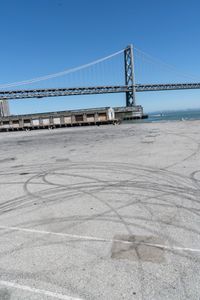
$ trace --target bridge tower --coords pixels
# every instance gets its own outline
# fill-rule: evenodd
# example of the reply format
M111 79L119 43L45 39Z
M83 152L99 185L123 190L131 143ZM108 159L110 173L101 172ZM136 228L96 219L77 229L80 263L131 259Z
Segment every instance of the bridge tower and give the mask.
M125 85L131 86L132 87L130 91L126 92L126 106L129 107L134 106L136 105L135 88L135 83L134 64L134 58L133 49L133 45L129 45L124 51L124 55L125 73Z

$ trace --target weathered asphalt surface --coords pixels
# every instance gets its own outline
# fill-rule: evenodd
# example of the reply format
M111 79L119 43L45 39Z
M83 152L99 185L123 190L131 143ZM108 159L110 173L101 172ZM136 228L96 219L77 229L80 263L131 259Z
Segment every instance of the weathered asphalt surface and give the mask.
M116 126L91 127L41 131L0 133L0 300L32 299L129 299L200 299L200 151L200 121L189 122L182 122L143 124L131 124Z

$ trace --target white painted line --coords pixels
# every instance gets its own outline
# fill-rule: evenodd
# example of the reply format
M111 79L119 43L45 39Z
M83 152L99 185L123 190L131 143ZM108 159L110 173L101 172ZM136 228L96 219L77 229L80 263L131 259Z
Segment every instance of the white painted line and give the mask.
M0 229L3 229L11 231L20 231L24 232L40 234L51 235L63 237L66 237L76 239L89 240L93 241L108 242L112 242L112 240L108 239L93 237L87 236L83 236L71 234L55 232L52 232L40 230L25 228L17 227L13 227L0 225Z
M1 281L0 279L0 285L16 289L18 289L22 290L36 294L41 294L47 296L48 296L59 299L68 300L81 300L80 298L76 298L62 294L52 292L40 289L33 288L28 286L21 285L11 282L5 281Z
M174 251L184 251L195 252L199 252L200 254L200 249L192 248L183 247L173 246L169 246L160 244L156 244L141 242L143 243L137 243L140 245L146 245L152 247L161 248L165 250Z
M82 240L87 240L101 242L108 242L106 243L118 242L126 244L134 244L139 246L142 245L159 248L166 250L173 251L184 251L195 252L200 253L200 249L191 248L174 246L170 246L159 244L150 243L137 241L130 241L115 239L111 239L95 237L87 236L76 235L72 234L55 232L46 231L33 229L9 226L0 225L0 229L8 230L9 231L13 231L26 232L36 234L50 235L64 237L64 238L68 238Z

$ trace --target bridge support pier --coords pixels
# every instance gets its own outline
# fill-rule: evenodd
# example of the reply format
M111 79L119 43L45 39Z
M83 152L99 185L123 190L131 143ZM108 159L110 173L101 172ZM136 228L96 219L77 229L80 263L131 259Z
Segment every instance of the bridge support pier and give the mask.
M0 98L0 117L8 116L10 115L9 104L7 100L1 100Z
M125 73L125 85L130 86L132 86L132 88L130 91L126 92L126 106L128 107L135 106L136 104L135 89L135 85L134 66L134 58L133 49L133 45L129 45L124 51L124 55Z

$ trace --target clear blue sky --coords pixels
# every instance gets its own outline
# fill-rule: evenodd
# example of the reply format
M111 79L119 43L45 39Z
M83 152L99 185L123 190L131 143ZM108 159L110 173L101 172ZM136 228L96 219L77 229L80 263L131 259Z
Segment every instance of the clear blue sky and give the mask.
M200 6L199 1L173 0L164 1L158 0L142 0L138 1L130 0L29 0L0 0L0 34L1 38L0 57L0 84L28 79L62 70L89 62L121 49L131 43L153 56L175 66L186 73L193 74L200 82L200 20L199 16ZM12 114L42 111L62 110L72 108L110 105L115 106L125 104L125 95L107 95L102 96L73 97L39 100L10 101ZM200 90L194 91L181 91L137 94L137 103L144 106L145 112L166 109L200 108Z

